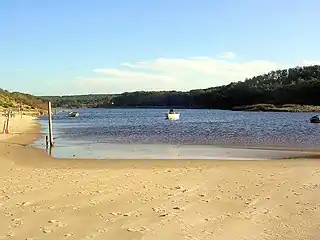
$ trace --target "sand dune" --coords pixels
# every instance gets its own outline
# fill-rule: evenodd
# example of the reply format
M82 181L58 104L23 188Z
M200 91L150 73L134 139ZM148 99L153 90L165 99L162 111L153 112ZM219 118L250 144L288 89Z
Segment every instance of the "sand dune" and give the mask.
M120 160L102 161L50 159L43 151L24 146L38 136L39 128L30 117L12 120L11 132L22 133L14 136L2 135L0 139L0 239L44 239L48 240L65 239L196 239L237 239L241 240L266 239L288 240L295 239L320 239L320 162L316 159L261 161L164 160L160 161L132 160Z

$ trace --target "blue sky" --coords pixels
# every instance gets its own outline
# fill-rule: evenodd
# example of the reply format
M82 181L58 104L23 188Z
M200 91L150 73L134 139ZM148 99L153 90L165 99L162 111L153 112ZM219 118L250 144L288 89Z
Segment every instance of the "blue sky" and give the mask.
M316 0L297 1L253 0L200 0L196 1L168 0L157 1L139 0L132 1L98 0L46 0L1 0L0 5L0 78L1 88L27 92L39 95L50 95L92 93L107 93L140 90L186 90L194 88L203 88L241 80L270 70L298 65L318 63L320 59L320 28L320 2Z

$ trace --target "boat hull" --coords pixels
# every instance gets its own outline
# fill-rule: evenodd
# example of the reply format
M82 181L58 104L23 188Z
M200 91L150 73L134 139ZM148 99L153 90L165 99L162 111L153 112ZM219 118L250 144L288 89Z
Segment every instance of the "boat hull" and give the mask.
M179 120L180 116L180 114L178 113L166 113L166 119L171 120Z
M320 123L320 119L311 119L310 122L313 123Z
M320 123L320 116L318 115L316 115L312 117L311 116L310 121L312 123Z

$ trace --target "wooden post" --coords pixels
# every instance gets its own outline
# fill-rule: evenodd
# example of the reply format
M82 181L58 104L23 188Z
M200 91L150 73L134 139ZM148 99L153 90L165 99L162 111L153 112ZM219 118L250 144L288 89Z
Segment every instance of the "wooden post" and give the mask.
M23 115L22 104L20 101L20 109L19 107L21 117L22 119Z
M53 137L52 122L52 112L51 107L51 103L49 100L48 105L48 113L49 129L49 136L50 146L51 148L54 144Z
M46 147L47 150L48 146L48 136L46 135L45 139L46 143L45 141Z
M49 151L49 156L52 157L52 148L50 146Z
M7 122L7 118L4 122L3 129L2 133L5 134Z
M6 123L5 134L9 134L9 125L10 115L10 111L8 111L7 119Z

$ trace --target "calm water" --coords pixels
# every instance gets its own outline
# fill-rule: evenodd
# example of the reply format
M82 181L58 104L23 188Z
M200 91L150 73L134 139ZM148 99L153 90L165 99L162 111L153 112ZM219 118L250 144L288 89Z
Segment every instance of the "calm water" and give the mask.
M166 109L78 109L80 116L76 118L69 118L67 112L59 113L53 117L54 134L56 138L56 149L63 148L71 149L68 154L64 150L64 157L70 155L72 151L79 153L79 148L84 152L95 151L102 155L107 151L111 152L111 145L113 150L120 146L124 149L129 148L128 152L134 152L162 145L162 148L170 146L171 152L174 146L186 147L185 145L196 145L201 146L205 145L225 147L230 146L256 146L261 147L276 146L282 148L307 148L320 149L320 124L309 124L310 113L276 113L254 112L233 112L233 111L188 109L180 110L180 121L167 121L164 116ZM42 117L43 132L47 133L47 119ZM43 145L43 139L36 143L39 146Z

